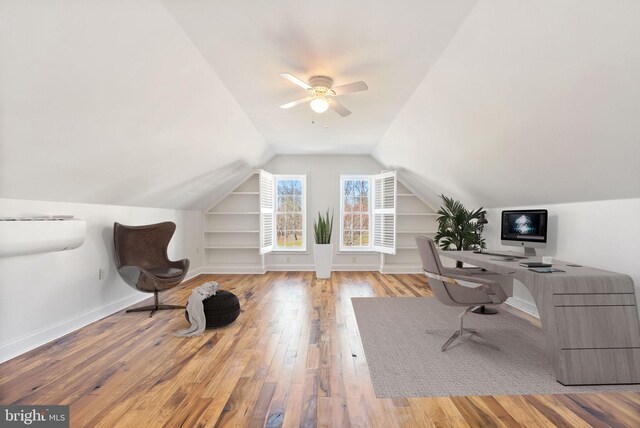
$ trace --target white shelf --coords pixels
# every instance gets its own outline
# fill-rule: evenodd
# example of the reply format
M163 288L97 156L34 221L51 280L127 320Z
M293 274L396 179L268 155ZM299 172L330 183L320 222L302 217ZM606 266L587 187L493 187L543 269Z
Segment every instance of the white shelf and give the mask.
M416 246L400 246L396 247L396 250L416 250L419 248Z
M205 214L210 215L257 215L260 213L258 212L208 212Z
M435 234L438 232L436 231L397 231L398 234Z
M221 249L227 249L231 250L242 249L258 249L260 248L256 245L215 245L211 246L205 246L204 248L208 250Z
M408 193L398 193L397 196L400 197L418 197L414 194Z
M258 241L259 231L259 181L255 173L221 200L204 212L202 234L203 239L202 244L203 262L202 272L207 273L230 274L250 273L261 274L265 272L264 261L264 256L259 254L259 245Z
M259 233L259 230L208 230L210 231L206 231L203 233L216 234L235 233Z
M440 214L434 213L397 213L398 216L437 216Z

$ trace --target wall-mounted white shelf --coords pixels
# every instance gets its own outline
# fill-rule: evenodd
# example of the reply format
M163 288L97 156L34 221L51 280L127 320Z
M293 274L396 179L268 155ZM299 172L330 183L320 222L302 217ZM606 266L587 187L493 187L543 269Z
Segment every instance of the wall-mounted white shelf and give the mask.
M230 193L232 195L259 195L259 192L257 191L235 191Z
M399 193L395 196L402 197L418 197L414 194L410 193Z
M397 245L396 250L416 250L419 248L416 246L398 246Z
M396 233L401 234L435 234L438 232L436 231L402 231L398 230L400 231L396 231Z

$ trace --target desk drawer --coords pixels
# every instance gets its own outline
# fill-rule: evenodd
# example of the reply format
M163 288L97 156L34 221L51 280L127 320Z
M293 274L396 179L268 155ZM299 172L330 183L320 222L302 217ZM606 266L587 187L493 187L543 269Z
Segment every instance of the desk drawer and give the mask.
M636 306L567 306L563 307L555 307L555 326L557 334L558 346L562 349L609 348L640 347L640 338Z
M614 384L636 383L640 382L640 348L630 348L626 349L603 349L569 350L560 351L558 365L556 372L557 380L565 385Z
M554 294L553 298L554 306L608 306L631 305L636 305L635 296L632 292L627 294Z

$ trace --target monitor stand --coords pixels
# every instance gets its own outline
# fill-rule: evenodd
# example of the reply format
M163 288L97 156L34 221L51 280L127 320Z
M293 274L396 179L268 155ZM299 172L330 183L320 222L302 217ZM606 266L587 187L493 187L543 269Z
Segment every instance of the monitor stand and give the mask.
M535 248L529 247L524 247L524 254L529 257L536 257L536 252Z

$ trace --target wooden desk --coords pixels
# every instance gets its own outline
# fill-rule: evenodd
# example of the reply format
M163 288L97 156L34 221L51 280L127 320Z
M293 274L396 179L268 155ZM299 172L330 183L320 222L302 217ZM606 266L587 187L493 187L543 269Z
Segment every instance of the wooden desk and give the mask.
M633 280L627 275L586 267L572 267L561 261L553 260L553 267L567 272L564 273L536 273L518 264L523 260L508 261L494 260L500 257L464 251L441 251L440 255L505 275L509 275L523 283L532 295L539 312L548 350L552 355L556 380L565 385L640 383L640 331ZM539 258L530 258L525 261L539 261Z

